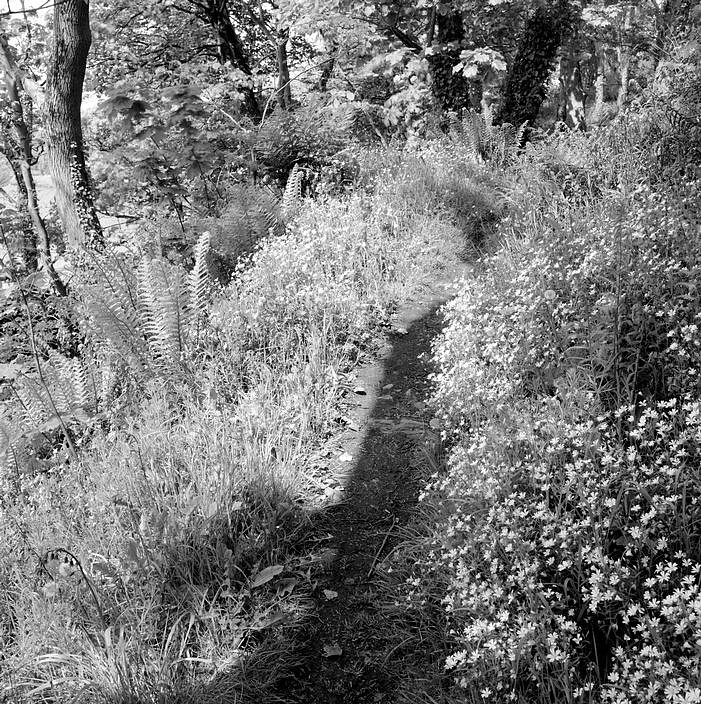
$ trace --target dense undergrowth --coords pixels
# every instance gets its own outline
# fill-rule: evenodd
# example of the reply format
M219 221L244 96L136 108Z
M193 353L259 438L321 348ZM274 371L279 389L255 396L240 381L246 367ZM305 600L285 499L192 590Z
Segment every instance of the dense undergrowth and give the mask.
M701 702L701 477L699 473L701 414L701 302L698 286L701 264L698 167L700 126L688 116L698 115L698 66L681 56L645 103L609 127L588 135L556 134L528 148L522 159L504 173L508 214L497 227L494 250L446 309L447 327L435 346L434 409L444 425L449 449L446 472L437 472L423 496L423 526L396 555L390 576L404 583L404 600L396 603L414 613L414 628L429 633L444 670L430 696L442 701L497 702ZM406 702L416 700L407 687ZM447 681L457 688L446 695Z
M453 124L450 133L401 150L331 144L312 183L318 199L300 198L299 175L280 204L267 191L240 184L187 252L164 249L158 222L81 265L57 325L32 328L20 362L2 366L0 510L0 702L263 702L294 663L287 631L308 617L312 555L296 548L310 509L318 509L333 470L324 442L342 427L338 408L354 367L373 347L394 306L412 296L440 267L459 258L467 238L489 251L446 311L447 327L435 345L434 410L444 429L448 458L427 487L411 537L394 554L385 584L398 652L419 674L400 689L405 702L701 702L701 487L700 308L698 68L689 55L671 63L648 100L610 126L586 135L564 132L542 137L519 153L517 130L492 126L489 115ZM299 159L270 138L280 180ZM41 302L20 295L13 305L33 312Z
M5 586L0 603L0 700L11 702L163 702L260 700L290 665L283 631L305 617L310 589L309 556L291 550L305 525L305 510L317 507L333 471L322 449L327 438L341 427L338 409L351 369L373 346L393 307L416 292L440 267L458 258L465 243L459 224L490 210L489 199L465 179L472 162L435 158L429 162L414 152L357 150L362 175L353 194L306 201L293 193L282 202L284 219L237 266L230 284L218 286L206 272L210 234L201 234L190 265L169 262L148 239L125 243L102 259L95 255L72 285L77 345L62 354L36 349L41 375L10 364L12 396L4 402L2 421L4 440L0 533L0 582Z

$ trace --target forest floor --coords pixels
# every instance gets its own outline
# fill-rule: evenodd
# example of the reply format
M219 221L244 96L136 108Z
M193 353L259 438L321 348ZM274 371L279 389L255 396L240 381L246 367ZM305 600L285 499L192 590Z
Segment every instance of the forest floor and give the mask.
M388 337L377 358L359 368L355 385L348 395L349 430L334 440L335 452L354 459L349 472L340 479L343 486L342 499L316 513L306 538L311 546L322 539L326 548L311 577L316 581L312 614L294 636L296 668L278 687L278 701L288 704L371 704L375 702L396 702L402 679L402 658L405 647L420 648L420 644L403 642L385 608L388 598L377 578L378 567L401 541L402 529L409 524L419 496L434 466L427 458L439 454L440 434L430 426L431 414L426 402L431 366L431 342L442 328L440 308L451 296L455 284L467 271L466 264L457 264L394 315Z

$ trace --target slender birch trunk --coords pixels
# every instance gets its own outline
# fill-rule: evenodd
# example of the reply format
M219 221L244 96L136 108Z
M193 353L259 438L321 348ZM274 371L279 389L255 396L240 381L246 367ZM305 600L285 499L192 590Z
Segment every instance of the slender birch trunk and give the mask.
M39 209L36 185L31 167L34 162L32 151L32 136L25 115L25 109L22 98L29 100L29 94L23 90L20 75L6 36L0 33L0 67L3 73L5 86L10 104L10 110L16 145L16 153L8 157L18 185L21 212L25 212L31 224L30 232L25 234L25 258L28 268L38 268L46 272L55 291L64 296L67 290L54 268L51 258L48 231Z

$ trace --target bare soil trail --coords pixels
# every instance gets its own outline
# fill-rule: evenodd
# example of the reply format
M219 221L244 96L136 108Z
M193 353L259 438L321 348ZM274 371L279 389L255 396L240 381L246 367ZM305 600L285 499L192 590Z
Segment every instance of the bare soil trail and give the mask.
M425 403L431 368L431 342L443 327L439 307L451 297L454 282L467 271L465 265L456 266L395 315L380 357L359 369L356 384L346 397L354 427L337 440L339 450L355 458L346 480L342 500L318 512L312 521L312 534L326 537L324 554L331 559L316 562L312 577L316 581L314 613L294 636L295 659L300 663L278 688L276 700L285 704L365 704L397 702L396 692L401 680L402 640L393 634L380 605L375 569L398 543L401 529L410 519L428 474L424 455L439 442L438 432L430 425L431 415ZM433 657L426 653L427 662Z

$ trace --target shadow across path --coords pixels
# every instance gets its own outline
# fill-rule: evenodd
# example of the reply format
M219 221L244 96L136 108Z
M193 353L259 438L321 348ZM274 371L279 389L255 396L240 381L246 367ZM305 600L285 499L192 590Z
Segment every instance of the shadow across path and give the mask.
M315 610L294 635L295 660L300 664L278 686L275 700L288 704L367 704L397 701L395 694L401 679L398 665L402 641L393 636L382 609L375 576L376 567L398 543L401 529L409 520L428 476L424 453L438 442L437 433L429 426L430 414L424 402L431 370L431 343L443 326L439 308L450 297L447 283L438 283L417 300L402 309L396 314L388 342L378 360L359 369L356 391L349 392L349 414L354 416L356 430L346 432L340 442L342 450L357 459L342 491L343 500L317 512L312 518L311 534L326 537L324 559L315 564Z

